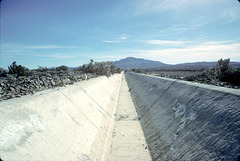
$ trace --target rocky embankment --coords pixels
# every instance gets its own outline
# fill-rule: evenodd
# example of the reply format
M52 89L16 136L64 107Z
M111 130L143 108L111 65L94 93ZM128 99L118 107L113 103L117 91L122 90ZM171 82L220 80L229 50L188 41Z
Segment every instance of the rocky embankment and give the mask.
M210 71L211 70L207 70L201 73L202 74L186 76L182 76L181 73L178 75L159 74L155 75L156 76L164 77L169 78L177 79L182 80L194 82L217 86L231 88L236 89L240 89L240 86L235 85L231 83L227 82L220 81L217 77L216 79L216 75L215 73Z
M39 91L45 90L51 88L59 87L71 84L75 84L73 83L83 80L85 80L96 77L98 76L96 74L84 73L77 71L72 71L74 70L70 71L51 71L51 73L45 72L40 72L34 71L30 72L29 76L20 76L8 74L4 71L3 70L0 74L0 101L22 96L24 95L33 94Z

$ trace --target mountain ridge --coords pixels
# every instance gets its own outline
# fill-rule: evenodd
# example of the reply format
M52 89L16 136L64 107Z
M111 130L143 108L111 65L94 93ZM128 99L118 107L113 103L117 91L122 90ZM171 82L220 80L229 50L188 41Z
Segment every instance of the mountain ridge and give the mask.
M200 69L214 67L216 66L217 62L204 62L206 61L201 62L197 62L183 63L172 65L163 63L159 61L155 61L141 58L129 57L116 61L112 62L115 63L113 64L120 68L125 70L128 69L167 69ZM240 62L230 62L230 65L236 67L240 67Z
M141 68L141 69L154 68L166 66L169 64L165 64L159 61L147 60L147 59L131 57L127 57L127 58L119 60L120 61L115 61L114 64L115 65L120 68L124 69Z

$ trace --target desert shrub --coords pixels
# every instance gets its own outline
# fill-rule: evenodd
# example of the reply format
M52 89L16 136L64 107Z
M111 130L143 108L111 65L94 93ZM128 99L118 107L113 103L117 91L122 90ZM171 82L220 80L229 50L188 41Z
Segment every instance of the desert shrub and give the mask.
M119 68L117 68L117 73L121 73L123 71Z
M93 65L94 62L93 59L91 59L89 64L87 66L86 72L89 73L94 73L93 68L94 68Z
M134 68L130 70L133 72L136 72L137 69Z
M112 61L99 62L95 62L91 59L89 64L87 65L85 64L78 69L81 71L87 73L93 73L99 75L104 75L108 77L112 75L113 74L122 72L121 71L121 69L115 66Z
M8 65L9 74L17 74L17 78L19 76L27 76L29 72L29 69L23 66L19 65L16 64L16 61L14 61L9 67Z
M108 77L117 72L117 70L115 66L111 61L108 61L104 62L95 62L95 64L93 66L93 72L99 75L104 75Z
M219 73L223 73L227 71L228 69L229 71L230 65L230 58L222 60L224 59L220 58L222 59L218 60L217 66L217 70Z
M77 70L82 72L85 73L86 73L87 69L87 65L85 64L83 65L79 68Z
M35 71L42 72L47 72L49 69L46 67L38 66L38 69Z
M62 65L58 67L56 67L57 72L58 71L67 71L68 69L68 67L63 65Z
M95 73L99 75L104 75L105 69L106 71L106 67L104 63L105 62L95 62L95 63L93 67L94 74Z
M217 64L216 67L216 76L219 80L224 82L228 82L234 85L240 85L240 68L235 68L230 66L230 59L220 59Z
M231 84L240 86L240 68L229 68L228 70L222 73L221 74L219 77L220 81L227 82L231 83Z

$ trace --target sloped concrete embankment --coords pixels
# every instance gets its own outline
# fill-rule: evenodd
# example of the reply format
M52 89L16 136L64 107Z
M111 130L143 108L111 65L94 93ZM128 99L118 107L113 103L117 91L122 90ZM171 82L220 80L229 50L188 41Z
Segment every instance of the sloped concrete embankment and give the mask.
M126 73L126 77L128 82L132 97L136 107L153 160L238 160L240 155L240 94L239 90L235 90L204 85L171 79L162 78L131 73Z
M68 87L39 92L34 95L0 102L0 158L4 160L97 160L95 159L105 160L110 150L112 131L114 124L114 114L116 109L119 90L121 82L121 75L115 75L111 77L101 77L77 83Z

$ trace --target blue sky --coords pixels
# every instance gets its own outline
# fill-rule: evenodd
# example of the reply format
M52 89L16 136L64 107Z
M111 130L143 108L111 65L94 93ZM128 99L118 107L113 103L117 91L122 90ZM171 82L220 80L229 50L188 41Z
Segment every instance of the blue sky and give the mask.
M240 3L236 0L145 0L51 0L3 0L1 3L1 42L0 67L6 68L14 61L29 68L36 68L39 66L45 66L49 67L62 65L73 66L78 66L89 62L90 58L96 61L117 60L131 56L141 58L160 61L165 63L174 64L188 62L211 61L216 61L221 58L229 58L233 61L240 61Z

